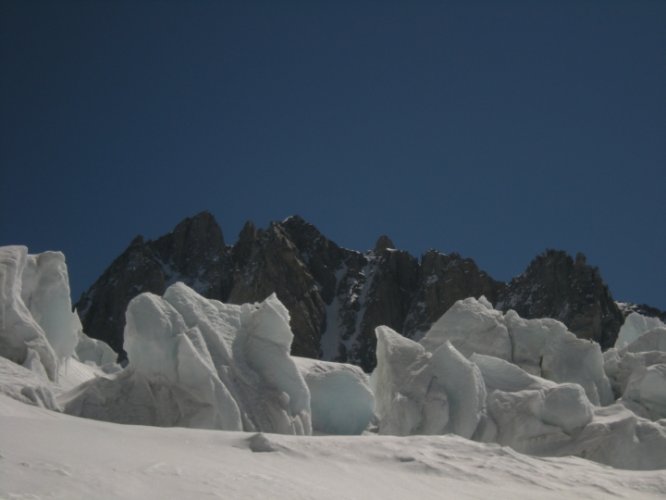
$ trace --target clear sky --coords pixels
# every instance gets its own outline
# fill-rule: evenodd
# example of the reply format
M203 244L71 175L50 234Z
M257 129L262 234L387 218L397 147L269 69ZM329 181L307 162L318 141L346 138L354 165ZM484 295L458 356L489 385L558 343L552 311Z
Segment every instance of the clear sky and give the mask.
M662 1L386 1L60 1L0 0L0 244L26 244L33 252L55 249L66 252L75 300L138 233L152 239L168 231L183 218L208 209L218 218L228 243L233 243L245 219L262 226L295 213L303 216L340 245L356 249L370 249L379 233L388 233L398 247L419 255L431 247L472 257L494 277L505 280L521 272L535 255L548 247L587 253L589 263L599 266L616 299L643 302L666 310L666 3Z

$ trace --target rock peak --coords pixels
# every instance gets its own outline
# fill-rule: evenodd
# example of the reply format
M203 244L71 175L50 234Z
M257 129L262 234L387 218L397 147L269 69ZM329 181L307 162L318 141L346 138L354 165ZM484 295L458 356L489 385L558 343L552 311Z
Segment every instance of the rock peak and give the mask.
M598 269L587 264L585 257L579 252L574 259L566 251L548 249L533 260L528 266L524 273L511 281L500 299L499 308L504 310L513 309L521 316L527 318L551 317L562 321L578 336L596 341L604 348L612 347L623 320L622 315L600 275Z
M390 248L396 248L390 237L384 234L379 237L376 242L374 248L374 252L378 253Z

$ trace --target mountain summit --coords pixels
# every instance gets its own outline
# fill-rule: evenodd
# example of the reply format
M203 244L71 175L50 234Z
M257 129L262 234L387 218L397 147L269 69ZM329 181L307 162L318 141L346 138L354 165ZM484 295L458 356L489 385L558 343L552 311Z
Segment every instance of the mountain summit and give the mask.
M590 267L580 253L575 259L564 252L549 250L535 258L524 273L507 284L495 280L479 268L472 259L431 250L418 259L404 251L398 250L387 235L380 236L373 250L362 252L341 248L301 217L293 216L260 230L251 222L246 223L234 245L226 245L222 231L212 214L203 212L181 222L169 233L154 241L137 237L82 296L76 305L86 332L105 341L123 357L124 312L130 300L141 292L163 293L170 284L180 280L205 296L230 303L259 302L274 293L289 311L295 337L292 350L295 355L354 363L369 371L375 366L375 326L386 325L410 338L419 339L436 319L459 299L484 296L502 310L515 309L523 318L552 317L561 320L578 336L597 341L605 348L613 345L624 317L596 268Z

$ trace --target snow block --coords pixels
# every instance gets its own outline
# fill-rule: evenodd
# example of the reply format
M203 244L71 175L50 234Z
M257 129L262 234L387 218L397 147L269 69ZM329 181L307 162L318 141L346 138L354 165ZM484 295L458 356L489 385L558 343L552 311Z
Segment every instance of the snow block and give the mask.
M437 320L426 334L421 341L426 350L432 352L448 340L459 352L468 357L475 353L489 355L504 359L511 360L512 350L510 338L501 312L493 309L491 305L482 297L483 301L471 298L458 301Z

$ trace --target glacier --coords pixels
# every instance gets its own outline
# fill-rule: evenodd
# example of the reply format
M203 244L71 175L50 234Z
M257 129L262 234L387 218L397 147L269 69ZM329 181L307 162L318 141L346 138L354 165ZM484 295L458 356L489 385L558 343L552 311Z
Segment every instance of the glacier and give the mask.
M623 469L666 469L666 329L635 317L628 324L626 342L602 353L597 343L576 338L562 323L552 319L523 319L514 311L500 312L484 298L458 300L417 343L386 326L377 327L377 366L369 376L356 366L291 356L292 333L289 313L274 293L258 304L233 305L205 298L181 282L172 284L162 296L144 293L131 300L126 312L125 348L129 361L124 369L115 363L115 354L105 344L87 337L71 305L65 255L55 251L31 256L25 246L0 247L0 392L18 401L53 411L115 423L259 433L251 437L253 451L280 451L271 442L270 433L297 435L323 434L387 436L447 435L505 446L522 453L539 456L580 456Z

